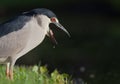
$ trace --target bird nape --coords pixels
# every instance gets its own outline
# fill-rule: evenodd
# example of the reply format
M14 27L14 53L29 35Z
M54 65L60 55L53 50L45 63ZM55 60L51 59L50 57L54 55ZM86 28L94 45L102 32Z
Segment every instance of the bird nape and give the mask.
M6 22L0 24L0 63L2 64L6 64L6 76L10 79L12 80L13 78L13 70L16 60L33 49L40 44L44 39L46 35L50 37L51 38L53 42L57 44L57 42L54 37L53 34L52 30L49 28L49 24L52 23L56 25L57 27L61 29L70 36L70 35L66 29L60 24L56 16L51 10L43 8L39 8L26 12L22 13L22 14L11 19Z

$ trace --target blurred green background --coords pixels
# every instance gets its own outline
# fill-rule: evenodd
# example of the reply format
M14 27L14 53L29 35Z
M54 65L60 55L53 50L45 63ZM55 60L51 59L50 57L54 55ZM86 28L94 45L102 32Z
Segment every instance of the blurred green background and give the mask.
M65 72L70 74L71 75L75 78L81 78L86 81L90 84L119 84L120 82L120 53L119 55L120 47L120 1L118 0L48 0L1 0L0 3L0 21L2 22L22 12L32 10L30 9L39 8L47 8L52 10L57 16L62 25L70 32L72 38L68 38L66 34L63 32L54 28L53 28L55 35L56 38L59 44L54 49L48 37L46 37L43 43L33 50L24 56L20 58L17 62L17 64L22 65L33 65L41 63L43 65L47 65L50 71L54 70L56 68L61 72Z

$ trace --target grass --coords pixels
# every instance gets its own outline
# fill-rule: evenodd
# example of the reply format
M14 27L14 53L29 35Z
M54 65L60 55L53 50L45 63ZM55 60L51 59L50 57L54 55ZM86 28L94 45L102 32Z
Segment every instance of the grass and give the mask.
M7 78L6 79L5 72L5 66L0 66L0 84L72 84L72 80L70 79L69 75L64 73L62 74L61 74L56 70L55 70L50 74L47 73L49 72L48 69L47 70L46 66L42 66L38 67L38 66L29 67L19 66L21 67L15 66L14 71L14 80L12 81Z

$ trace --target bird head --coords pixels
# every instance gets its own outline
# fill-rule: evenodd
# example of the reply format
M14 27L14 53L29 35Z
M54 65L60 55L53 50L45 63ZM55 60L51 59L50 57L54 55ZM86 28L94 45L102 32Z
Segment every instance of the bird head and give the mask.
M28 15L33 15L33 14L37 17L37 21L40 26L42 26L43 29L44 27L45 33L46 35L50 37L53 43L57 44L57 42L54 36L54 34L52 30L49 26L50 23L51 25L51 23L55 25L56 25L56 27L62 30L69 36L70 36L69 32L60 24L56 16L51 10L43 8L37 8L39 9L35 9L31 10L28 14L27 12Z

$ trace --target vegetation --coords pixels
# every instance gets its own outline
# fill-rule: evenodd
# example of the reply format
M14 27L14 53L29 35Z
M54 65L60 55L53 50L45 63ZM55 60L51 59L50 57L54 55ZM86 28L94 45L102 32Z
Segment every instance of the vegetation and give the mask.
M36 66L30 67L23 67L25 66L17 67L17 65L14 69L14 80L12 80L12 81L7 78L6 79L5 72L5 68L4 66L0 66L0 84L72 84L72 80L71 82L69 75L64 73L62 74L61 74L56 70L55 70L50 74L47 73L49 72L48 69L47 70L46 66L42 66L40 67Z

